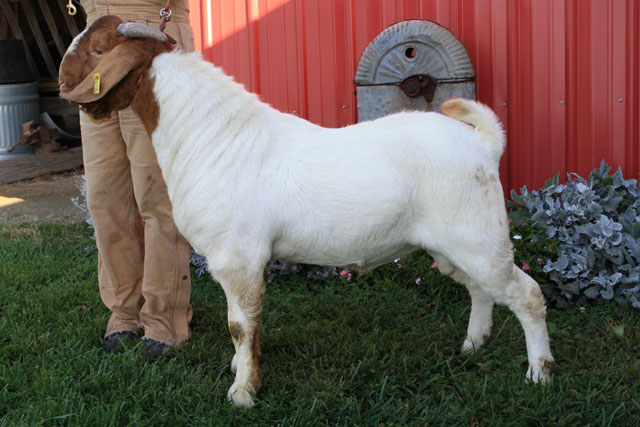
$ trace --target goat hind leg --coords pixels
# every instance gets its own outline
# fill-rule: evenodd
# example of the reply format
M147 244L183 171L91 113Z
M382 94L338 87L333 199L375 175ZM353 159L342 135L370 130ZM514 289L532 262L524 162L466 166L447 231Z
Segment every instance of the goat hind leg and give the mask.
M537 282L512 263L508 269L510 273L506 275L504 283L482 286L485 292L490 295L499 303L506 304L519 320L524 330L529 364L526 380L536 383L545 383L549 381L551 370L554 364L554 359L551 353L548 333L546 325L546 309L544 298Z
M465 284L470 294L472 301L472 305L466 337L461 348L461 353L471 352L483 346L489 339L493 323L492 319L494 300L483 291L479 286L469 279L469 282Z
M526 379L536 383L547 383L550 379L550 374L555 362L550 350L549 338L546 323L546 308L543 296L538 284L518 267L514 265L514 279L510 286L513 292L507 292L508 306L516 315L520 321L525 333L529 364Z
M467 334L461 348L461 353L471 352L483 346L489 339L493 323L492 319L494 300L481 289L473 280L473 279L456 267L445 257L439 254L432 253L432 254L441 273L449 276L458 283L464 284L468 290L472 300L472 307L467 330Z

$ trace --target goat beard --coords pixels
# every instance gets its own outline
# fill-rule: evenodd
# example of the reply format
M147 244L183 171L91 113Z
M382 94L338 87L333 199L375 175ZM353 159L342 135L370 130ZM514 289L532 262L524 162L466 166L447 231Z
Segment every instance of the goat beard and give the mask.
M98 102L97 103L81 104L80 108L87 114L92 121L98 124L106 122L111 116L113 111L105 105Z
M130 103L116 102L112 102L108 99L102 99L92 103L81 104L80 107L95 123L102 123L110 119L113 113L128 107Z

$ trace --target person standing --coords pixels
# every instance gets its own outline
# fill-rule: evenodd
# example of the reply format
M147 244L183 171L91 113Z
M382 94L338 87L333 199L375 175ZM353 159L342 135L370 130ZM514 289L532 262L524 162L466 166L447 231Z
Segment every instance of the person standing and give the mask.
M174 226L171 205L154 149L141 121L130 107L112 115L106 122L94 123L86 113L80 112L80 121L87 188L87 203L94 226L98 251L98 279L101 298L111 313L104 335L103 349L110 351L120 346L123 340L136 340L143 329L142 350L144 356L153 358L164 355L172 346L178 346L190 337L189 323L192 316L190 302L190 246ZM133 21L158 28L160 21L160 10L167 4L166 0L79 0L86 13L88 27L101 16L115 15L126 21ZM188 0L175 0L170 2L171 18L164 29L165 33L174 38L183 51L194 50L193 33L189 23Z

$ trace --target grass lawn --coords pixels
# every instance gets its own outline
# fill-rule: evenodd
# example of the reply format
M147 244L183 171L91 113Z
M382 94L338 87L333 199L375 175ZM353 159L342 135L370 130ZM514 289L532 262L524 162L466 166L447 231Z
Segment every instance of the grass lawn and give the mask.
M312 281L300 276L278 277L268 285L262 325L262 389L252 410L239 411L226 401L226 393L233 381L229 366L233 351L226 323L226 304L222 289L209 278L193 278L192 303L194 308L193 337L186 345L170 351L170 356L153 363L140 359L139 344L110 355L101 351L102 335L109 314L99 299L96 274L96 252L85 226L0 226L0 425L248 425L487 425L584 425L627 426L640 425L640 311L611 305L548 311L552 350L558 363L550 387L525 385L526 353L523 331L511 312L502 306L495 309L493 335L486 347L471 356L459 354L471 305L465 289L438 274L425 254L413 254L398 265L389 264L358 280Z

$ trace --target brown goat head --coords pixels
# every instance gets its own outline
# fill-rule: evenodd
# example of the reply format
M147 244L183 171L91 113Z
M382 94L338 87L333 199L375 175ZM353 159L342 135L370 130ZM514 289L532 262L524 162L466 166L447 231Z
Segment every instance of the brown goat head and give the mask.
M153 39L148 35L123 35L122 28L123 21L115 16L105 16L98 19L82 33L77 36L65 54L60 67L60 96L73 103L77 103L95 120L107 119L113 111L121 110L129 106L138 90L143 76L149 68L154 57L159 54L173 49L173 40L156 31Z

